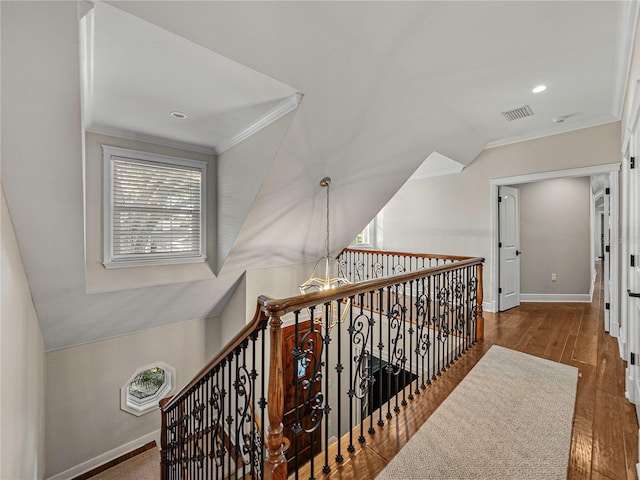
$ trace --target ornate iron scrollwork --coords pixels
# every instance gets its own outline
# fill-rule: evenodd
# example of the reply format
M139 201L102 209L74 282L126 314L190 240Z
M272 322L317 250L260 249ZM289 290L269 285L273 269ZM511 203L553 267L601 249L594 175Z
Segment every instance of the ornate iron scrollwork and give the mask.
M370 332L370 326L372 321L371 317L361 312L347 329L352 343L358 352L352 359L355 365L354 374L349 392L349 396L352 398L364 399L369 389L373 384L375 380L372 373L371 362L371 353L368 349Z

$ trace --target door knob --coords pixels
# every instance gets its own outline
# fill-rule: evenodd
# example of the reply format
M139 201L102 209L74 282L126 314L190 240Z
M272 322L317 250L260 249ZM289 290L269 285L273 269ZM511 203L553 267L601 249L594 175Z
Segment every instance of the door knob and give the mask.
M516 250L515 255L516 253L516 257L517 256L522 254L522 252L518 250Z

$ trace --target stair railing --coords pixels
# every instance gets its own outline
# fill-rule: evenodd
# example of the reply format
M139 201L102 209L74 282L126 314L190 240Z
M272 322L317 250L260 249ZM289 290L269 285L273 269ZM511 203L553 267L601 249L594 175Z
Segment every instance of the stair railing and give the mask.
M357 262L362 262L362 272L369 271L369 279L334 289L278 300L260 296L255 317L192 381L173 397L162 402L162 479L212 479L241 478L285 480L290 472L298 480L303 459L324 455L322 472L327 474L361 443L380 426L406 407L473 345L483 338L482 298L482 258L395 254L383 267L387 272L394 271L402 259L404 272L389 276L377 276L376 258L368 251L347 250L339 256L340 268L349 268L355 279ZM283 346L283 329L286 325L294 329L294 346L286 352ZM316 478L314 461L306 466L309 478ZM329 458L329 445L337 442L335 458ZM295 407L285 413L285 404Z

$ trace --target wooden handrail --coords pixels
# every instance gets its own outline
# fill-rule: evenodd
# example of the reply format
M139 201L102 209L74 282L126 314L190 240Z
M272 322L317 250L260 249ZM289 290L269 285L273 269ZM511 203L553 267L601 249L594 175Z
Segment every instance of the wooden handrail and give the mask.
M427 268L411 272L394 275L341 286L327 290L281 299L275 299L265 296L260 297L258 303L262 305L262 311L268 316L281 316L291 312L312 306L346 298L371 291L387 287L432 275L458 269L465 266L480 265L484 262L484 258L478 257L470 257L466 259L450 264Z
M261 300L258 298L258 306L252 321L245 326L218 354L201 369L191 381L172 396L171 399L161 406L164 413L172 408L180 399L184 395L193 387L199 383L213 368L237 348L254 332L259 329L262 323L268 320L261 308Z
M476 265L484 263L484 258L478 257L456 257L462 259L455 263L428 268L421 270L341 286L330 290L295 296L283 299L274 299L262 294L257 301L257 308L252 321L245 326L224 349L217 354L211 361L206 364L192 380L175 394L171 398L161 409L165 412L172 408L184 394L201 381L211 369L232 352L270 317L280 317L288 313L335 300L347 298L364 292L414 280L425 276L454 270L464 266ZM444 259L444 255L431 255L432 258L440 257ZM383 252L388 254L404 254L396 252Z

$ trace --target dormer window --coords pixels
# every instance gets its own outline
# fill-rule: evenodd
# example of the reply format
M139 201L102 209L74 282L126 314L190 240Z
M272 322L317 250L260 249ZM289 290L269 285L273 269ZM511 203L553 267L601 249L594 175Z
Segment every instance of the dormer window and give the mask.
M112 268L167 264L204 262L206 258L205 221L205 205L206 163L202 162L103 145L104 183L104 267Z

